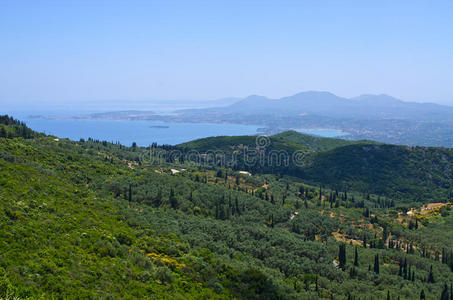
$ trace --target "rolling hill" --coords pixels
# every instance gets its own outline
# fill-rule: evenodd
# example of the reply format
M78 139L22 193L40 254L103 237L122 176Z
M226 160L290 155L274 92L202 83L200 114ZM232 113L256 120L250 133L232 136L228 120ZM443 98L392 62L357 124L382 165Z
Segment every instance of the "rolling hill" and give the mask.
M257 137L218 137L196 140L179 146L202 152L210 150L221 150L230 159L236 151L235 168L258 172L276 173L298 177L316 184L335 186L341 190L350 189L360 191L364 193L372 193L384 195L403 201L430 201L450 199L453 179L453 150L445 148L421 147L415 147L381 144L370 141L353 141L337 139L315 137L291 131L269 137L267 141L268 145L263 149L264 157L259 163L247 164L242 158L247 157L248 149L255 149ZM303 153L300 160L294 162L294 154ZM282 155L280 160L274 154Z
M394 193L399 188L404 194L405 184L398 186L400 180L408 180L407 184L424 183L424 192L432 191L432 199L450 178L444 176L451 160L448 149L402 147L389 145L352 143L334 139L316 140L291 132L282 137L220 137L195 141L178 147L164 146L151 148L129 147L91 139L76 142L30 131L24 124L8 117L1 117L0 127L5 129L0 137L0 299L100 299L351 299L354 295L362 299L381 299L386 298L417 299L422 292L430 299L438 299L453 280L453 257L451 204L437 202L430 211L410 197L405 204L397 198L359 191L377 175L382 182L389 183L393 174L395 182L388 189ZM250 175L224 165L205 164L171 156L197 151L202 155L210 150L227 151L232 154L245 150L248 146L252 149L306 154L307 161L293 168L308 178L287 176L283 165L276 169L258 168ZM337 185L352 183L348 190L340 190ZM321 187L311 181L325 182Z

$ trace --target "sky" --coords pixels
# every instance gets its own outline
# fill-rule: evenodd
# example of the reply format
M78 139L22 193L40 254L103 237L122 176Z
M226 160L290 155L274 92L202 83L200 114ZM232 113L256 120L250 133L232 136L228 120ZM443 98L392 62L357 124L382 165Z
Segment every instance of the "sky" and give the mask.
M453 1L192 1L90 1L0 0L0 104L21 106L62 104L88 101L100 103L107 100L136 101L179 99L206 100L227 97L244 97L254 94L277 98L309 90L329 91L342 97L353 97L362 94L388 94L404 100L422 102L434 102L453 105Z

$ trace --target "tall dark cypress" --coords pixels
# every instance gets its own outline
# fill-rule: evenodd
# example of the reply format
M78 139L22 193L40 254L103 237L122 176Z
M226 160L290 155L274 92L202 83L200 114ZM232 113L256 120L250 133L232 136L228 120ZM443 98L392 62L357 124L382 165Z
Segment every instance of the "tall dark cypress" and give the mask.
M450 296L449 298L449 293L447 284L445 282L444 287L442 291L441 296L441 298L439 299L444 300L449 300Z
M429 275L428 273L427 282L430 283L434 283L435 281L433 274L433 269L431 264Z
M162 192L160 188L159 188L156 196L153 200L153 202L154 206L159 207L162 203Z
M5 137L5 138L7 137L7 133L5 128L2 126L0 129L0 137Z
M358 267L359 266L358 257L358 249L356 245L355 249L354 264L354 266Z
M453 300L453 285L451 282L450 285L450 300Z
M405 258L403 266L403 278L406 279L407 279L407 262L406 258Z
M170 194L169 198L170 204L173 209L176 209L178 207L178 203L174 192L174 189L172 189L170 190Z
M344 268L346 264L346 245L344 244L340 244L339 247L339 267L343 269L345 269Z
M379 274L379 256L380 255L376 254L374 264L374 272L377 274Z

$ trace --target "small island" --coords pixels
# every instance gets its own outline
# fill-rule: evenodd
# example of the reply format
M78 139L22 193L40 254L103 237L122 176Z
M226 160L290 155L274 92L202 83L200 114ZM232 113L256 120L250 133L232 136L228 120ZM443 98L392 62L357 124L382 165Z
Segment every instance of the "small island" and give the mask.
M169 127L170 126L160 125L153 125L148 127L151 128L164 129L168 129Z

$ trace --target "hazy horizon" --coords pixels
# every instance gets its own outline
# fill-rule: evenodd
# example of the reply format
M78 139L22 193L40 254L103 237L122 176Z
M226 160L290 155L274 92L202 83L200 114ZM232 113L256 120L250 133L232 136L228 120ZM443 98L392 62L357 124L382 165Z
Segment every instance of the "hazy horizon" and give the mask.
M80 113L89 112L98 112L128 110L143 110L141 111L152 110L158 112L171 112L175 110L191 108L218 107L226 106L235 102L246 98L250 96L262 96L269 99L278 100L285 97L292 96L296 94L286 95L276 98L269 97L265 95L250 94L244 97L222 97L215 99L157 99L147 98L125 99L76 100L72 101L33 101L29 102L13 101L4 101L0 110L2 113L27 111L51 112L61 112L72 111ZM342 98L351 99L366 95L371 95L376 96L381 95L390 96L405 102L422 103L431 103L449 106L453 106L453 103L438 103L431 101L413 101L405 99L400 99L392 95L384 94L376 94L366 93L350 97L346 97L331 93ZM311 92L311 91L300 91L300 93ZM332 92L326 91L314 91L317 92Z
M289 2L200 2L172 3L155 1L145 2L64 1L14 2L3 2L0 14L0 31L3 46L0 50L0 101L4 104L10 102L21 105L39 102L50 104L71 103L75 101L105 101L109 99L124 99L128 101L149 98L164 100L175 99L189 99L204 100L228 97L244 97L254 94L277 98L308 90L328 91L340 96L349 98L363 94L387 94L406 101L429 102L453 105L453 91L450 86L453 70L452 14L453 3L446 1L431 3L412 1L367 3L350 1L334 2L305 1L301 3Z

